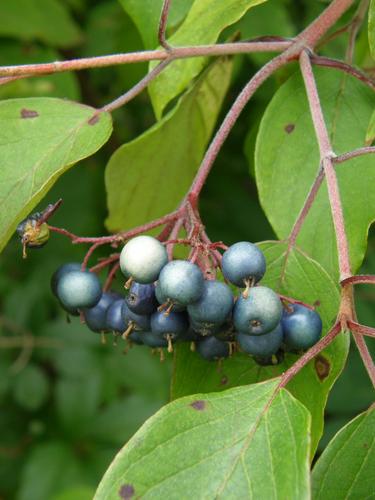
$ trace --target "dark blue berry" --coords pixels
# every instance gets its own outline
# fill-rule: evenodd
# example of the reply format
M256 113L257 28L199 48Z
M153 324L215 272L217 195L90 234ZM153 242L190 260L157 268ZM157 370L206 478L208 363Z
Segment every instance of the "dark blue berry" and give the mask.
M150 331L150 315L139 315L135 313L130 310L125 302L123 302L122 311L122 316L125 323L126 329L129 329L129 335L132 330L143 331Z
M227 342L220 340L213 336L212 336L201 339L197 344L197 350L200 355L205 359L209 361L213 361L223 359L229 357L230 353L229 345Z
M288 349L295 350L304 350L309 348L315 344L320 339L322 330L322 322L318 313L302 305L296 304L288 305L288 309L284 309L282 319L282 325L284 332L284 341Z
M51 281L51 290L56 297L57 293L57 284L61 277L68 273L72 271L80 271L81 269L81 264L79 263L66 263L61 266L56 270L52 276Z
M97 276L93 273L85 271L72 271L64 274L57 282L57 296L64 307L71 308L89 308L95 306L100 300L102 293L101 285Z
M231 290L226 284L216 280L204 281L202 294L198 301L192 304L188 305L187 310L191 319L197 322L202 322L213 323L219 325L223 324L231 313L233 306L233 296Z
M129 309L134 313L143 315L152 314L156 309L158 305L155 295L155 284L142 284L135 282L133 282L129 290L129 292L125 300L127 304Z
M255 356L264 357L268 357L276 353L279 349L283 341L283 331L280 323L275 329L263 335L250 335L238 333L237 335L237 339L243 351L247 353Z
M107 310L106 315L106 329L115 333L121 334L124 333L127 327L122 315L122 311L124 300L122 299L118 299L111 304Z
M246 298L242 296L239 297L234 307L233 320L236 330L241 333L252 335L262 335L274 329L281 320L282 312L282 306L278 295L269 288L260 286L250 288L249 294Z
M151 317L151 331L158 334L162 335L164 338L172 340L174 342L181 336L187 332L189 328L188 318L186 313L176 312L170 312L167 316L164 312L160 312L156 311Z
M144 345L148 346L152 348L161 348L168 347L168 340L163 337L163 335L153 332L148 331L146 332L142 332L142 340L144 344Z
M87 308L83 310L84 319L89 329L95 332L102 332L108 330L106 316L108 309L112 303L116 300L116 296L109 292L103 292L103 293L99 301L95 306L91 308Z
M172 302L183 305L188 305L197 301L201 296L203 292L204 280L203 275L199 267L189 261L179 260L175 260L168 263L161 271L159 278L159 284L162 295Z
M265 273L266 267L266 262L262 251L254 244L247 242L238 242L230 247L224 252L222 260L222 270L224 275L227 280L239 287L244 287L248 285L248 282L256 283L262 278Z
M168 262L167 252L165 248L157 239L150 236L138 236L128 241L122 250L120 257L120 266L123 273L128 278L132 277L137 283L148 284L157 280L161 270Z

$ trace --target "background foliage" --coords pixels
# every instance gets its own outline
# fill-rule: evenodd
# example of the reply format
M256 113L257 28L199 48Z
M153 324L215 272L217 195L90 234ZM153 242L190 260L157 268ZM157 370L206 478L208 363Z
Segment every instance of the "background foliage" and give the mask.
M23 262L19 242L13 237L0 258L0 498L27 500L90 500L99 481L117 451L152 414L169 400L171 365L169 358L163 365L145 349L135 348L125 357L121 346L101 345L98 337L74 319L69 325L49 290L50 275L61 263L82 259L84 251L55 235L44 250L29 252L29 258ZM163 171L166 187L176 174L168 147L148 149L170 135L171 146L186 153L189 171L185 173L187 186L202 155L218 113L221 117L250 75L267 59L265 55L238 56L206 71L174 108L177 99L160 100L156 83L151 92L152 102L146 93L114 113L115 129L108 143L96 154L61 176L40 206L62 197L65 201L52 222L84 236L105 233L104 219L111 230L129 227L172 209L184 190L161 196L154 203L154 185ZM17 64L154 48L157 44L155 33L162 0L139 2L132 0L37 0L11 0L0 3L0 64ZM260 241L284 236L293 221L287 215L297 211L301 201L293 198L294 206L268 206L267 201L275 199L273 191L285 189L285 182L310 185L313 159L298 156L284 158L284 176L270 184L262 167L261 202L277 234L268 223L258 201L254 177L260 170L259 157L265 165L282 159L258 144L256 169L254 163L255 141L263 112L278 89L296 69L292 64L264 85L240 119L218 159L200 200L202 216L212 240L223 240L228 244L241 240ZM49 96L79 100L93 107L101 106L131 86L148 71L146 63L22 80L0 87L0 99ZM293 36L322 10L326 2L303 0L270 0L247 11L233 12L230 28L219 15L211 31L205 28L207 39L195 38L200 42L229 39L240 32L243 39L266 34ZM371 387L355 349L350 351L349 361L329 397L325 412L325 431L319 446L320 454L336 431L372 402ZM218 390L222 377L211 364L206 384L200 385L188 375L197 359L185 363L183 350L177 352L184 370L173 375L172 398L202 390ZM302 247L325 266L326 271L314 263L312 273L324 281L333 311L325 309L327 323L333 318L335 289L326 272L334 272L334 251L326 253L327 247L311 249L312 234L302 233ZM137 162L142 166L144 184L137 197L124 196L121 207L111 203L111 183L116 184L114 165L126 161L130 164L124 189L134 181L132 171L139 173ZM298 78L293 76L277 93L262 122L261 133L268 133L269 122L289 123L297 109L302 122L304 109L299 103L286 111L278 104L288 86L298 86ZM359 196L348 226L357 228L357 217L362 225L358 245L352 252L353 263L360 265L364 253L367 228L372 220ZM364 285L359 292L358 310L361 321L375 327L374 291ZM170 34L184 41L185 32L177 30L193 1L176 1L171 13ZM368 46L366 28L360 32L355 55L357 66L374 67ZM346 123L346 129L340 131L340 153L360 144L344 115L339 123ZM366 258L361 270L375 274L375 238L370 231ZM328 105L341 82L330 72L318 79L325 86ZM345 35L323 48L324 54L342 58L345 52ZM302 278L291 271L288 284L311 301L317 291L308 287L301 292ZM202 67L202 61L188 66L190 77L178 87L173 80L173 67L170 75L173 98ZM11 149L19 169L30 160L26 145ZM273 367L268 372L248 374L242 383L254 382L278 373ZM322 214L311 214L311 226L323 225L327 234L332 230ZM267 246L270 262L276 261L283 248ZM316 478L325 459L340 466L330 450L317 465ZM242 378L241 357L228 362L238 365L232 372ZM298 127L286 140L301 145ZM167 114L155 125L152 105L159 116L166 105ZM370 121L369 105L364 104L357 110ZM111 154L126 142L111 160L104 179L104 168ZM342 108L345 115L350 98L343 92ZM283 216L276 225L272 215L282 209ZM292 258L303 267L305 258L297 253ZM193 386L179 384L179 377L187 377ZM353 14L353 8L339 23L343 26ZM315 439L317 445L322 425L318 421ZM267 277L272 284L278 269L274 269ZM359 84L348 82L351 96ZM363 189L363 175L358 176L358 190ZM298 169L302 162L307 175L300 176ZM110 191L107 213L105 183ZM147 149L154 157L139 158ZM350 425L360 425L366 414ZM363 102L369 97L361 87ZM1 220L1 231L6 230L6 221ZM345 341L340 346L344 360ZM275 127L275 135L284 133Z

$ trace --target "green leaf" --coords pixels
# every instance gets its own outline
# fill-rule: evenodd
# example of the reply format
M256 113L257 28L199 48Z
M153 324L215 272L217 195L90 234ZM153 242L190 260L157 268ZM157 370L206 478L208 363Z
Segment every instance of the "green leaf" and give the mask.
M195 0L193 5L187 17L181 26L168 41L173 46L186 46L215 43L223 29L239 20L250 8L263 2L266 0ZM208 59L200 57L186 60L177 60L173 62L150 84L148 88L156 116L159 120L168 103L183 91L192 79L199 74ZM158 63L150 63L150 68L155 67Z
M288 237L319 169L319 153L302 77L296 73L278 90L263 116L258 136L255 157L257 182L261 203L278 237L283 240ZM324 114L334 150L337 155L365 145L366 130L375 104L375 94L360 81L334 70L314 69ZM359 268L365 254L368 229L375 217L375 192L367 188L375 179L372 157L367 155L336 166L342 199L353 273ZM296 243L335 277L338 273L336 241L329 205L326 186L324 182L302 228Z
M0 2L0 35L14 37L28 41L36 39L52 46L65 47L69 47L78 43L81 38L81 33L77 25L71 17L64 4L57 0L13 0Z
M366 144L371 145L375 140L375 111L374 111L371 117L370 122L368 126L366 137Z
M20 490L18 491L17 500L46 500L52 498L53 495L69 486L81 484L80 480L82 473L80 466L74 454L64 443L56 441L50 441L47 443L34 445L25 465L22 470Z
M336 500L347 499L369 499L374 497L374 490L375 456L374 450L375 440L374 436L375 420L375 408L373 407L358 416L338 432L326 448L314 467L312 476L313 484L313 498L324 500L332 498Z
M0 252L19 223L41 199L58 178L62 174L76 162L94 153L108 140L112 128L110 115L106 113L97 114L95 109L72 102L51 98L31 98L27 99L13 99L0 102L0 160L2 181L0 187Z
M35 410L41 407L47 399L49 391L49 387L48 380L43 371L38 368L38 366L29 364L18 374L14 381L13 392L14 390L14 398L19 405L28 410Z
M94 500L130 498L124 494L132 492L135 498L165 499L198 498L292 498L309 499L309 415L305 408L283 389L273 400L278 379L269 382L246 387L232 389L220 394L198 394L178 400L166 406L146 422L117 456L101 481Z
M375 0L371 0L371 3L369 9L369 17L368 32L369 42L371 53L374 60L375 58Z
M293 250L285 263L286 244L274 242L267 242L259 244L267 259L267 271L262 283L284 295L298 299L310 304L321 303L317 308L323 322L324 335L332 325L338 311L339 295L337 287L322 267L297 249ZM293 354L287 354L283 363L277 366L261 367L245 354L237 353L231 358L223 362L222 368L219 372L215 363L210 363L202 359L195 353L190 352L189 346L180 345L176 347L174 370L171 393L173 399L196 392L220 391L232 387L253 383L280 375L300 357ZM324 408L330 389L341 372L347 358L349 339L342 333L334 342L304 368L288 385L288 390L305 405L312 415L312 454L314 452L322 433ZM284 265L284 278L280 279Z
M232 64L228 60L215 63L181 100L176 107L162 120L135 140L120 147L112 156L106 169L106 181L109 215L106 224L110 231L130 228L165 214L175 209L186 193L197 170L216 121L222 102L229 84Z
M152 49L156 47L158 43L158 39L157 35L159 22L163 4L163 0L144 0L141 2L138 0L119 0L124 9L131 18L137 27L142 37L145 49ZM168 27L174 26L182 20L188 11L194 1L195 0L178 0L176 1L172 1L168 18Z
M77 487L67 489L56 495L50 500L92 500L92 499L96 491L91 488L93 487L84 486L80 486L82 487L77 486Z

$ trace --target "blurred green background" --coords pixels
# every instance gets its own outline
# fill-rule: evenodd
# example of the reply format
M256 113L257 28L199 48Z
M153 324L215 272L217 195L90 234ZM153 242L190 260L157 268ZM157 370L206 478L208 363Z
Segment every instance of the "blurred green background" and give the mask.
M50 276L61 263L81 260L86 249L71 245L67 239L55 234L45 248L29 252L29 258L23 261L19 242L14 237L0 258L0 499L41 500L83 500L92 498L97 483L118 450L147 418L168 401L171 359L163 363L144 348L134 347L127 355L123 355L123 346L101 345L99 336L89 331L75 317L69 324L50 292ZM116 0L37 0L3 0L0 4L0 65L28 63L143 49L142 40L130 17ZM292 67L280 73L261 89L240 119L218 159L203 193L201 204L202 216L212 240L223 240L228 244L241 240L258 241L275 237L259 205L252 173L254 144L260 117L279 84L293 71ZM51 223L81 235L105 235L106 199L104 184L104 167L113 151L121 144L135 137L155 122L146 91L124 108L114 112L115 130L108 144L93 157L82 162L69 171L57 182L39 208L61 197L65 201ZM147 65L139 64L22 80L0 87L0 99L31 96L55 96L77 100L95 106L101 106L129 88L147 72ZM293 36L322 10L326 2L314 0L269 0L222 34L223 41L240 32L242 40L268 34ZM372 401L371 386L355 349L351 349L349 363L331 394L327 408L327 425L320 449L324 447L335 431ZM262 55L236 57L232 86L224 104L223 114L246 81L268 57ZM357 295L360 320L375 327L375 292L370 288L362 287ZM364 66L368 63L366 29L359 34L355 63ZM368 255L362 271L375 274L375 234L370 233ZM345 56L345 35L324 47L324 53L337 57ZM345 24L353 10L339 24Z

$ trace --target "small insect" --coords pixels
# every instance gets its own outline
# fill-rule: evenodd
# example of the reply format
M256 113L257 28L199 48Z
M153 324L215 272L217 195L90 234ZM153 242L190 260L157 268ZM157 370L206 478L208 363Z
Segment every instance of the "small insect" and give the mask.
M18 224L16 231L21 240L23 251L23 258L27 258L27 248L39 248L43 246L48 242L50 234L49 225L48 227L47 221L53 214L61 204L63 200L59 199L55 204L50 204L41 212L37 212L28 216L28 217Z

